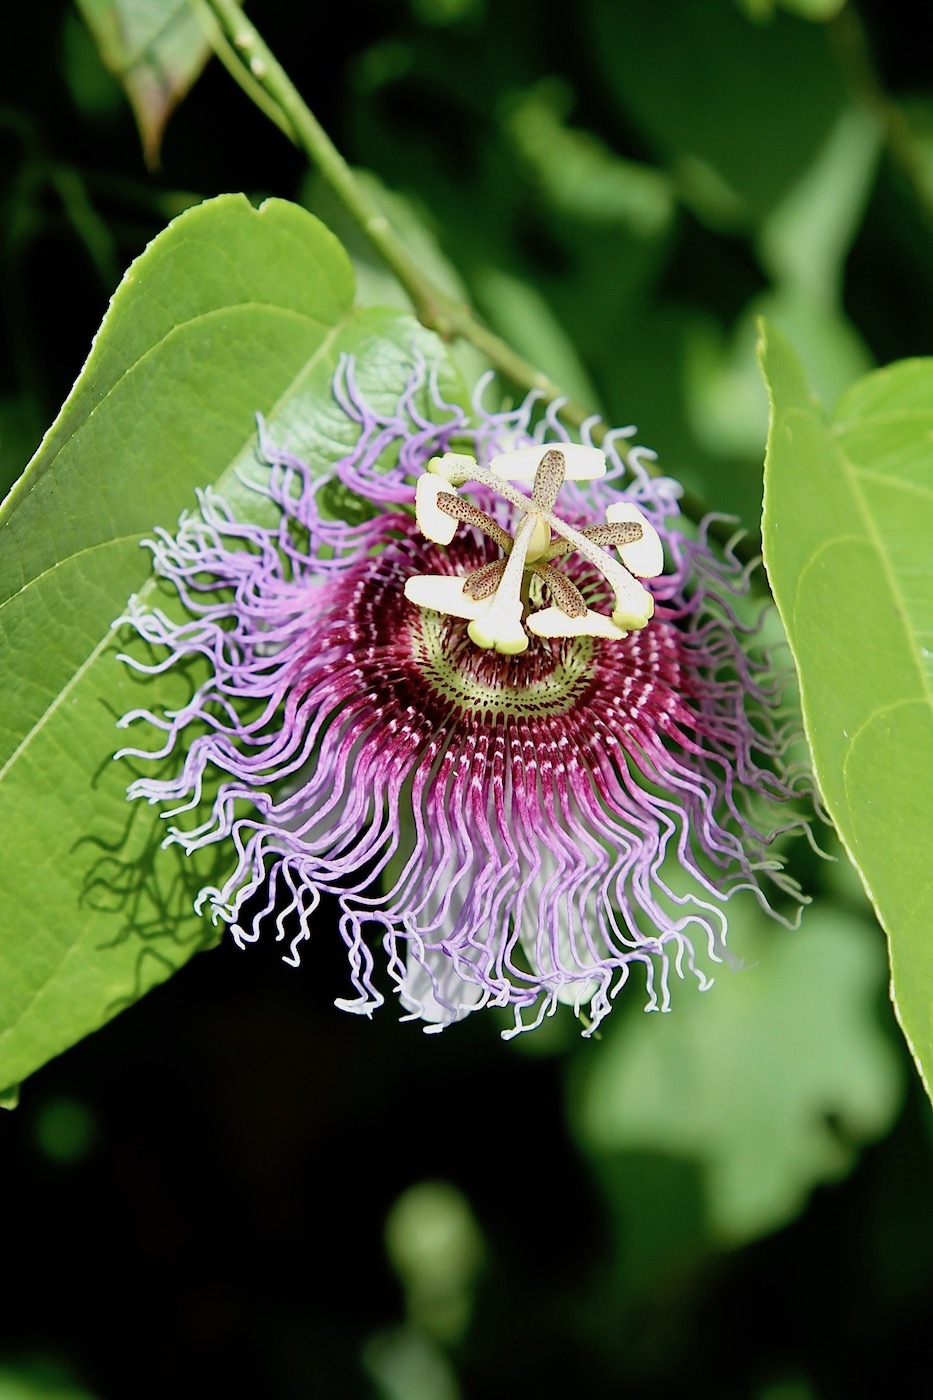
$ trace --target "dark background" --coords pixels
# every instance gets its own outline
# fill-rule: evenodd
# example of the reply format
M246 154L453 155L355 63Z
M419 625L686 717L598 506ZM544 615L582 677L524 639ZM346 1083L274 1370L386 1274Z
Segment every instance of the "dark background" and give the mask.
M910 1087L895 1126L838 1185L819 1186L794 1222L741 1248L725 1249L704 1229L698 1164L632 1152L595 1164L568 1124L568 1097L580 1059L600 1052L565 1028L538 1051L501 1042L491 1015L428 1038L384 1008L371 1024L333 1009L346 977L338 940L323 910L311 952L296 973L264 949L212 951L26 1084L18 1110L0 1120L0 1174L7 1203L0 1338L0 1396L162 1397L173 1391L262 1397L387 1396L392 1400L454 1400L449 1375L470 1400L527 1393L825 1400L884 1394L915 1364L923 1377L933 1302L931 1114L879 990L877 1015L903 1063ZM825 30L783 13L757 26L726 0L671 0L662 25L647 0L565 6L537 3L338 5L322 20L315 8L257 0L250 13L344 153L407 196L490 319L488 268L503 269L542 296L610 420L628 421L717 506L755 510L762 453L723 447L693 429L679 346L700 317L725 337L770 279L758 251L761 224L840 103L853 101L852 29ZM124 267L186 202L229 190L315 200L302 160L213 61L170 123L158 172L145 170L132 117L68 5L23 7L0 89L0 222L3 334L0 350L0 479L17 476L70 389ZM730 220L678 192L671 221L649 234L553 198L503 135L521 94L556 76L571 95L569 124L594 134L610 153L673 172L677 153L614 72L638 61L605 39L617 22L641 34L654 22L660 64L697 25L711 49L682 55L685 74L730 44L776 45L777 110L759 84L747 92L749 168L764 167L756 204ZM926 176L889 142L879 156L846 258L841 313L870 365L932 349L933 265ZM417 1318L382 1242L391 1206L415 1182L448 1181L468 1202L484 1242L469 1324L445 1338ZM902 10L876 0L859 8L881 87L855 95L911 100L919 155L929 109L929 58ZM407 1324L452 1371L393 1390L374 1354ZM635 1248L632 1204L647 1181L679 1211L651 1272ZM710 81L709 104L734 131L740 112Z

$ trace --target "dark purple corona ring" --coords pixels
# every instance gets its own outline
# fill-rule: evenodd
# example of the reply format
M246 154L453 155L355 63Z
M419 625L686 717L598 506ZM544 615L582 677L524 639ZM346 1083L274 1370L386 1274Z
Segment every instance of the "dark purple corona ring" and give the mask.
M188 850L219 842L230 852L227 880L198 899L242 946L270 934L295 964L323 894L337 898L353 993L337 1005L370 1015L393 982L406 1013L435 1031L485 1005L510 1008L516 1033L567 1002L592 1031L634 969L640 969L650 1007L668 1007L670 970L708 984L708 967L725 958L725 899L747 888L769 909L768 885L786 903L800 897L768 848L776 833L804 825L792 799L807 790L806 774L789 769L779 685L739 614L748 579L738 562L678 528L677 486L648 476L636 448L623 467L610 432L596 451L586 426L575 446L553 411L542 414L534 400L499 414L447 404L427 371L419 368L395 410L379 414L356 392L351 364L343 364L334 384L335 401L357 432L355 447L326 476L259 434L268 476L258 490L279 508L277 526L244 522L212 491L199 494L199 511L150 542L156 573L177 588L186 620L134 601L124 619L156 650L156 661L126 660L154 676L201 656L209 674L181 711L134 710L122 723L145 720L165 741L125 753L170 764L173 776L136 779L128 794L158 805L169 820L167 840ZM334 500L335 477L357 523L335 520L322 507L322 490ZM509 482L535 477L531 496Z

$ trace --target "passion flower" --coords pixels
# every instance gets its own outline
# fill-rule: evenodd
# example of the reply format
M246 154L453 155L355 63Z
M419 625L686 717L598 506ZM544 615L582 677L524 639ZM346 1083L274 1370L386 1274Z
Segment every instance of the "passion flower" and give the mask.
M326 475L259 434L279 523L271 528L237 518L218 494L201 492L198 512L150 541L156 573L176 586L188 620L134 604L124 620L162 653L155 662L130 661L156 675L199 654L209 662L209 677L179 712L133 711L121 723L143 719L165 735L157 757L178 759L174 778L138 778L128 794L158 805L171 821L166 839L189 850L213 842L229 847L229 877L198 899L242 947L270 934L295 964L323 894L336 898L354 994L337 1005L370 1015L393 982L406 1014L436 1031L487 1004L511 1008L516 1032L568 1002L592 1031L634 969L642 970L649 1007L668 1008L670 967L708 986L707 964L726 957L725 900L739 888L800 898L767 849L777 831L802 823L789 803L801 781L786 762L789 737L779 716L780 688L735 607L749 583L743 566L680 527L675 484L647 476L636 448L621 461L612 432L596 447L588 424L575 444L553 411L540 416L534 399L501 414L447 404L420 368L394 413L379 416L355 391L349 363L335 379L334 397L360 430L353 450ZM321 507L335 481L355 504L353 525ZM414 406L425 388L433 406L427 417Z

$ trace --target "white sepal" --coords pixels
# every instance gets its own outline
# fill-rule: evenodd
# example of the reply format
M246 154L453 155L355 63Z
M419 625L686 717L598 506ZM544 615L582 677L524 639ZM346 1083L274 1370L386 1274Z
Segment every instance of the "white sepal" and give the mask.
M635 523L641 525L643 532L642 538L618 548L623 563L630 572L640 578L651 578L661 575L664 566L663 549L659 535L638 507L631 502L620 502L609 506L606 517L608 523Z
M425 473L418 480L416 488L416 517L419 528L424 536L434 542L444 545L451 544L459 522L455 518L441 510L437 504L438 494L457 494L455 488L442 476Z

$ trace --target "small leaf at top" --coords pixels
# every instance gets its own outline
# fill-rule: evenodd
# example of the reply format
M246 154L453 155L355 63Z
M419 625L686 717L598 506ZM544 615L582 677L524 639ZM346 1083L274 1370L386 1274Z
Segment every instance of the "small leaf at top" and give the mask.
M121 83L130 102L140 131L146 164L151 168L157 166L165 127L174 108L195 83L210 56L211 48L189 0L77 0L79 9L96 42L104 64Z

